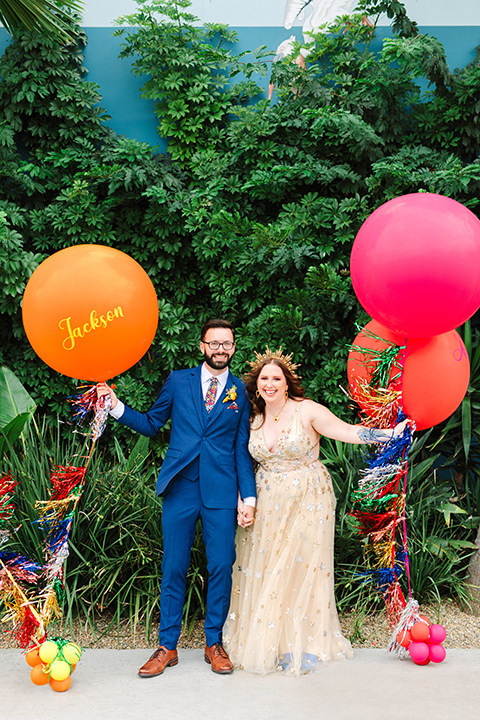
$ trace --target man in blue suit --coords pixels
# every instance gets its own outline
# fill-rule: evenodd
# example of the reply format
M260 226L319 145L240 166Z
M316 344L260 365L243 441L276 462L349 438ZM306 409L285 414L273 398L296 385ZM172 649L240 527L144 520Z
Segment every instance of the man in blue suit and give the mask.
M249 424L249 403L241 380L233 376L228 368L235 350L234 329L228 321L209 320L202 328L200 348L205 360L200 367L172 372L164 384L157 399L148 412L140 413L126 406L117 399L112 389L103 384L99 384L98 395L110 394L112 403L111 414L121 423L144 435L153 437L171 416L172 424L170 443L157 480L157 493L163 496L162 512L163 552L160 610L159 647L139 671L140 677L153 677L178 663L177 644L180 635L187 573L198 518L202 523L202 533L206 548L208 575L207 607L205 621L205 659L215 673L228 674L233 671L233 666L222 645L222 629L229 609L232 565L235 559L235 536L237 509L239 502L243 513L242 521L249 523L253 517L256 492L252 460L248 452Z

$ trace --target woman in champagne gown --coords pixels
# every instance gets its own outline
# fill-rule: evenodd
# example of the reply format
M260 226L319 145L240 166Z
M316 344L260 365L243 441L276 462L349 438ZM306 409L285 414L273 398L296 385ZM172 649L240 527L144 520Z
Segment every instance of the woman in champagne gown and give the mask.
M265 356L259 355L245 381L252 401L252 411L249 450L256 463L257 502L254 522L243 518L243 506L239 504L239 527L236 540L237 558L234 566L231 605L223 633L223 643L234 665L247 671L264 674L281 670L294 676L317 669L326 661L349 658L353 654L349 641L342 636L335 604L333 556L335 517L335 498L329 473L318 458L320 434L351 443L384 442L403 431L403 423L396 428L383 431L345 423L319 404L305 398L290 355L284 356L280 350L273 354L268 348Z

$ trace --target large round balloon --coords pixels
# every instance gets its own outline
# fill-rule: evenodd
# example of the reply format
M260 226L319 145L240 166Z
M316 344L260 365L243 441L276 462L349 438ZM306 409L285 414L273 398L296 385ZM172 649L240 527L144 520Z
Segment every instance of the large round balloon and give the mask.
M444 333L459 326L474 314L480 305L480 222L474 214L459 202L443 196L429 193L418 193L398 197L378 207L362 225L354 242L351 255L351 274L353 286L359 302L370 315L384 326L406 337L425 337Z
M353 343L348 357L347 366L348 379L352 395L364 410L368 412L368 407L362 401L362 395L359 391L359 383L371 384L375 373L381 363L381 354L391 348L396 361L381 386L402 391L401 404L406 415L414 420L418 430L429 428L441 422L451 415L461 403L468 387L470 372L470 365L468 355L462 339L455 330L429 338L414 338L406 340L374 321L370 321L358 334ZM395 353L395 345L405 348Z
M414 419L418 430L429 428L441 422L450 416L462 402L468 387L470 372L470 361L464 344L458 333L454 330L447 333L429 338L410 339L407 343L402 380L402 390L403 408L406 415Z
M359 384L363 383L370 384L375 374L381 372L382 356L391 348L396 360L392 363L390 371L382 386L386 388L387 384L395 389L400 389L403 360L403 353L394 351L396 346L405 346L406 340L402 336L384 327L375 320L371 320L357 335L351 346L347 362L347 372L351 393L362 409L366 409L362 401L362 395L359 391Z
M94 381L107 380L128 369L141 359L148 349L155 335L158 321L158 303L153 285L143 268L127 254L110 247L92 244L72 246L54 254L41 263L32 275L25 290L22 310L25 332L34 350L45 363L62 374L78 379Z

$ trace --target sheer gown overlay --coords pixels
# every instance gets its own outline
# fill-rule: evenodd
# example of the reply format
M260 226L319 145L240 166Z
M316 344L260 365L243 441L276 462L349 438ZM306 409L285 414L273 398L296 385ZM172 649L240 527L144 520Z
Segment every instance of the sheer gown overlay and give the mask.
M296 408L272 453L265 445L262 427L252 427L249 448L252 457L259 463L256 475L258 499L254 526L236 531L237 557L234 567L231 605L223 634L224 644L235 666L247 671L265 674L278 670L297 675L316 669L326 661L350 657L352 653L350 643L341 634L334 597L333 553L335 498L329 474L318 458L318 445L313 445L303 428L300 408Z

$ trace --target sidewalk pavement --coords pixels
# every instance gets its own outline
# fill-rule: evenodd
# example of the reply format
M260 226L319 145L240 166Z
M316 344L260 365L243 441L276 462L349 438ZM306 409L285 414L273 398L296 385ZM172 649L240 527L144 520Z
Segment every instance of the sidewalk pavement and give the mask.
M90 720L162 718L225 720L345 720L424 720L428 718L435 720L480 720L480 650L449 649L444 663L417 667L409 658L403 661L383 650L357 648L353 660L332 662L316 672L298 678L283 676L281 672L263 677L238 671L226 676L215 675L204 661L202 650L179 650L179 664L155 678L145 679L137 677L138 668L148 659L148 650L120 650L86 649L77 667L70 690L58 694L48 686L35 686L30 680L30 671L21 650L0 650L0 720L19 720L26 717L35 720L52 720L59 717L65 720Z

